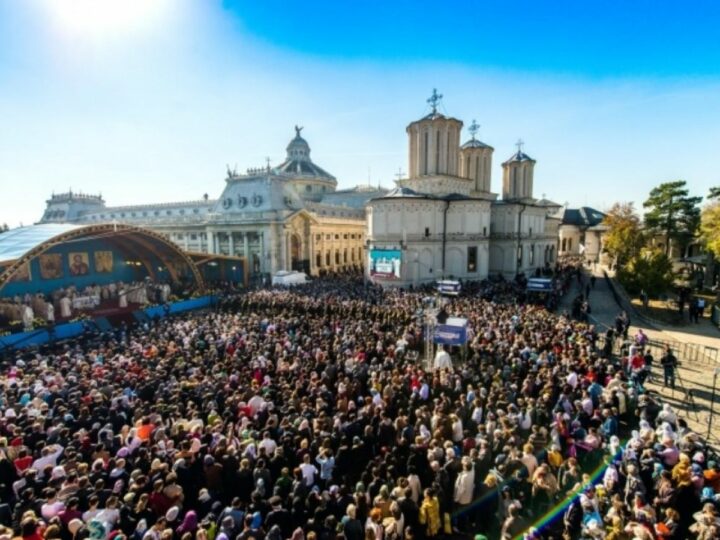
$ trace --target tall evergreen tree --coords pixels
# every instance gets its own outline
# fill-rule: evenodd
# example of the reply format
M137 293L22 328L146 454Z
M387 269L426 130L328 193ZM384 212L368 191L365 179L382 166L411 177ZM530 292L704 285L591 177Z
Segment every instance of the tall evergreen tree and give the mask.
M683 256L687 247L698 229L700 221L700 211L699 204L703 197L690 197L685 180L678 180L661 184L650 191L649 198L642 204L647 210L645 216L645 224L647 228L663 236L665 245L665 255L670 255L671 242L675 241L680 246Z

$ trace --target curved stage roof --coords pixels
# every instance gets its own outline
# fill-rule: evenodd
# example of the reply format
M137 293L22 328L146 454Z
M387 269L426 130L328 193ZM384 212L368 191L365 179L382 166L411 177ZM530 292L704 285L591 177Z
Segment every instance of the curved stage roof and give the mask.
M35 247L44 243L59 235L81 227L78 225L59 223L50 223L48 224L41 224L16 228L0 234L0 264L19 259L26 253Z
M163 236L151 230L129 225L109 223L84 226L60 223L58 224L48 223L17 228L0 234L0 265L5 267L0 276L0 290L6 285L23 265L52 248L59 245L87 240L101 240L140 260L146 268L150 276L154 277L153 267L148 258L143 257L143 252L161 260L167 267L173 280L178 280L174 267L170 262L178 262L186 264L200 289L205 288L202 276L193 260L178 247Z

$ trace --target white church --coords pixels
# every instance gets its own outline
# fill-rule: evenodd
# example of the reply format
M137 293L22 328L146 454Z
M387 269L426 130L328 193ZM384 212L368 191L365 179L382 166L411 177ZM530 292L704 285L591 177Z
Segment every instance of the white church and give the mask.
M533 198L534 170L536 161L523 152L522 141L518 141L518 151L502 163L503 173L501 197L492 192L491 179L493 148L476 139L478 127L474 120L468 128L472 138L460 145L463 121L441 114L437 109L441 96L434 90L428 101L432 112L407 126L409 153L408 178L398 180L396 189L369 201L367 208L367 277L376 284L403 287L444 279L479 280L498 275L511 279L520 273L529 276L555 264L558 220L553 217L561 206L548 200Z

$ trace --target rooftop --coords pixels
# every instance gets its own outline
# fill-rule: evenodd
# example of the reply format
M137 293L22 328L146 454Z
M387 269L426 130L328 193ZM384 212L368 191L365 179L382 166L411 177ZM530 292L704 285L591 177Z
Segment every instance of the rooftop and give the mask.
M562 213L562 224L573 225L581 227L592 227L601 224L606 215L604 213L590 207L582 207L575 209L566 207Z

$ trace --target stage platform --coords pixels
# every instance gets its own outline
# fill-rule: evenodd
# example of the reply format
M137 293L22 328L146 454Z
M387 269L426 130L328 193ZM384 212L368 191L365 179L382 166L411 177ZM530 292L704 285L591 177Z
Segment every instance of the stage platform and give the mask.
M131 304L126 308L99 305L97 309L82 313L89 318L81 321L59 321L54 327L52 333L46 328L37 329L32 331L13 334L0 337L0 353L46 344L50 341L59 341L76 337L90 330L106 330L108 326L119 326L124 322L130 324L143 320L162 318L167 316L210 307L214 305L217 297L210 295L184 300L162 305L150 306L141 310L137 304ZM97 324L94 319L99 319Z

